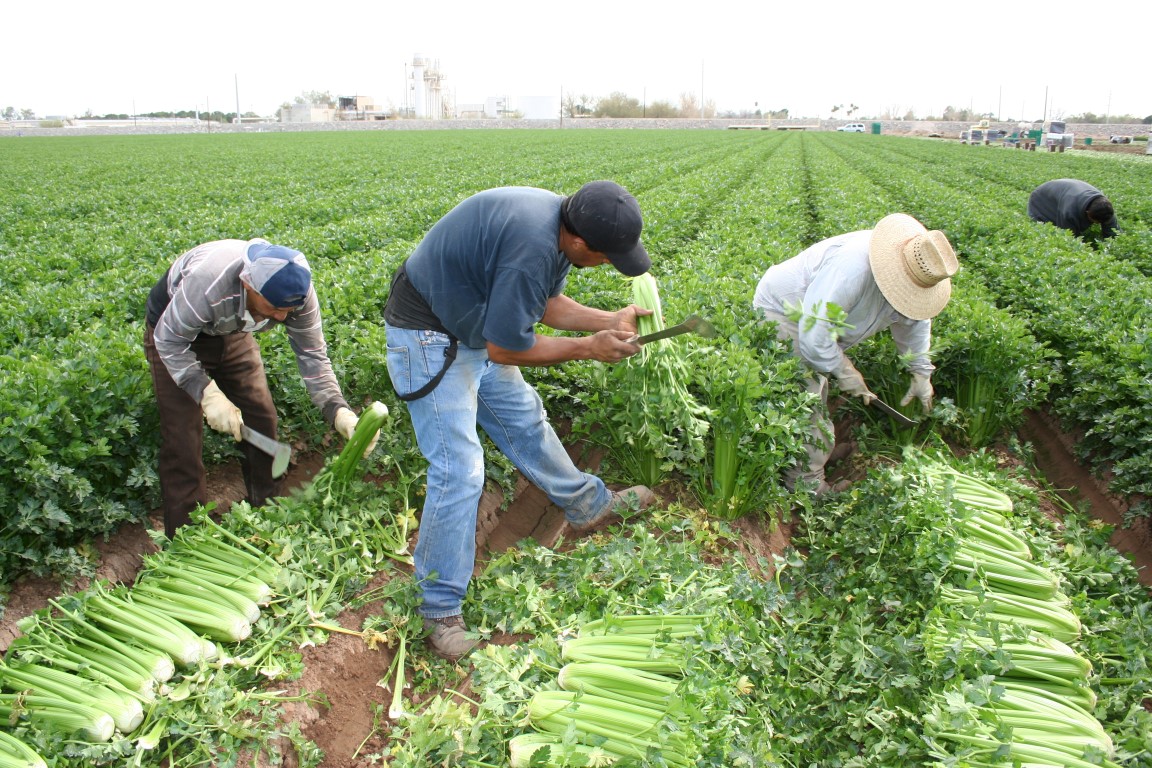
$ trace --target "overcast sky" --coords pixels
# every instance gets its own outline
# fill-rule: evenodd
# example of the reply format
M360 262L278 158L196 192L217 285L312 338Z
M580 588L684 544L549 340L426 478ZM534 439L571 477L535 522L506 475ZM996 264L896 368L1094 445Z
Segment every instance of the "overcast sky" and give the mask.
M1037 119L1083 113L1152 115L1152 66L1147 55L1148 18L1144 6L938 2L934 0L712 0L693 5L642 0L493 0L409 0L405 2L203 0L173 3L137 0L10 2L0 14L5 32L0 67L0 108L31 109L40 116L191 110L251 111L265 116L306 91L327 91L334 96L365 95L384 107L405 107L405 77L416 54L439 62L447 94L458 106L506 96L513 105L529 97L587 94L595 99L619 90L647 104L661 99L678 105L681 93L691 93L723 111L787 108L794 117L830 117L833 105L858 106L857 118L912 111L920 118L954 105L1006 119Z

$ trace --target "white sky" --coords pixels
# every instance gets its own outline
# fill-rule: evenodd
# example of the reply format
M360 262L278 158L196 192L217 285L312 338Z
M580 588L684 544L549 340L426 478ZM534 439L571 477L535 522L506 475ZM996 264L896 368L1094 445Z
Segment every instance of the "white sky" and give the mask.
M514 107L521 98L570 94L602 97L619 90L648 104L661 99L678 104L681 93L703 94L719 111L788 108L793 117L830 117L832 105L858 105L857 118L914 110L917 116L938 115L949 105L1009 119L1055 117L1081 113L1152 115L1152 65L1144 54L1149 20L1147 4L1130 7L1023 3L982 4L933 0L712 0L690 6L676 0L491 0L352 1L186 0L174 3L137 0L62 0L54 3L13 2L1 10L0 107L30 108L39 116L120 113L206 109L270 114L305 91L328 91L334 96L366 95L382 106L404 107L406 68L417 54L439 62L445 90L458 106L506 96Z

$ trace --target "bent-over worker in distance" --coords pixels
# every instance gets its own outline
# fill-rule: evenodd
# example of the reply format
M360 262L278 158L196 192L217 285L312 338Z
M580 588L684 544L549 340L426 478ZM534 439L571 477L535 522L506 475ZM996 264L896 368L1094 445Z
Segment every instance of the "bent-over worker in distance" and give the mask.
M1041 184L1030 195L1026 212L1033 221L1053 224L1058 227L1070 231L1079 238L1094 224L1100 224L1102 238L1111 238L1119 228L1112 203L1100 190L1085 182L1075 179L1056 179Z

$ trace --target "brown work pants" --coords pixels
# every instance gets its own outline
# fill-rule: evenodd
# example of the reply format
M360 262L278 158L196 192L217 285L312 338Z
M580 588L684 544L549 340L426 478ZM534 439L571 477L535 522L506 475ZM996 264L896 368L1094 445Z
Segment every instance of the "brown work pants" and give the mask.
M160 421L159 475L166 535L171 538L179 527L190 522L190 514L197 506L208 503L206 477L203 461L203 419L201 405L175 383L155 348L152 326L145 329L143 344L151 372ZM224 394L240 409L245 425L275 439L277 431L277 416L257 342L249 332L224 336L200 335L191 345L196 357ZM247 498L253 506L259 506L276 494L278 484L272 479L272 458L245 441L239 444L242 454L241 463Z

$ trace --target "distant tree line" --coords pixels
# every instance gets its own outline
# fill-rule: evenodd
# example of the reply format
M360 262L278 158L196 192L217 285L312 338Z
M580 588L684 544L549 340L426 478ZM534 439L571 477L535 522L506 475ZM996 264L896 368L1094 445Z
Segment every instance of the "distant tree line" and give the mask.
M194 110L166 111L157 111L133 115L126 113L110 113L98 115L89 110L79 118L89 120L130 120L134 118L158 118L169 119L176 118L199 119L204 121L221 122L232 122L236 116L237 112L226 112L218 110L209 112ZM12 107L7 107L0 114L0 118L8 121L19 120L33 120L37 119L35 112L29 109L18 110ZM244 118L255 118L260 117L255 113L250 111L243 114Z
M34 111L26 108L18 110L10 106L4 109L0 114L4 120L8 121L19 120L31 120L36 118Z
M706 101L702 108L695 93L682 93L678 104L663 99L647 103L618 90L605 97L595 97L585 94L568 94L563 98L562 110L564 117L629 118L709 118L713 117L755 119L790 119L790 109L761 109L757 103L750 109L718 113L713 101ZM979 113L971 109L948 106L938 115L918 117L913 110L893 106L883 109L877 117L881 119L911 121L920 120L958 122L973 122L983 119L1013 121L1026 118L1001 118L993 113ZM1104 116L1087 112L1071 116L1053 115L1051 119L1063 119L1067 122L1090 124L1117 123L1131 124L1135 123L1152 124L1152 115L1142 118L1129 114ZM856 114L861 110L856 104L834 104L830 109L830 119L877 119ZM1040 122L1036 119L1027 122Z
M984 119L1008 122L1041 122L1043 118L1039 117L1032 119L1023 116L1017 117L1001 117L992 112L980 113L968 108L959 108L947 106L940 115L930 115L918 118L911 110L903 111L897 108L889 108L882 113L883 118L897 120L917 120L957 122L973 122ZM1049 115L1048 119L1063 120L1068 123L1085 124L1132 124L1137 123L1152 124L1152 114L1142 118L1129 114L1098 115L1091 112L1066 116L1061 113Z
M564 116L575 118L587 117L604 118L688 118L715 117L717 112L713 101L706 101L702 106L694 93L681 93L678 105L664 99L646 103L623 92L615 91L605 97L595 97L585 94L578 95L571 93L564 96L562 107Z
M98 120L104 119L111 120L129 120L134 118L185 119L194 119L222 123L230 123L237 117L237 112L226 112L218 110L208 112L196 110L181 110L179 111L156 111L134 115L123 113L110 113L103 115L96 115L89 113L84 114L81 119ZM243 117L253 118L260 117L255 113L250 111L243 114Z
M745 110L718 112L713 100L705 100L702 106L697 94L686 92L680 94L678 104L665 100L645 102L618 90L605 97L595 97L585 94L568 93L563 99L562 110L564 117L579 118L698 118L788 119L789 109L767 110L760 109L758 103Z
M1133 123L1152 124L1152 115L1148 115L1141 119L1133 115L1100 115L1090 112L1086 112L1082 114L1074 115L1065 118L1066 122L1085 124L1126 123Z

